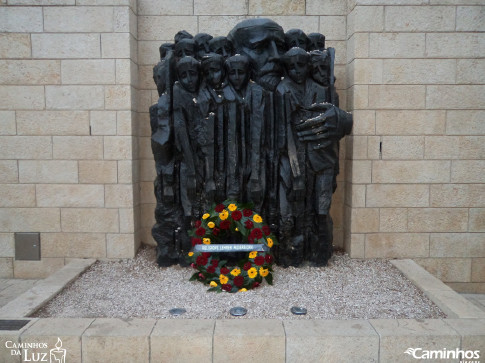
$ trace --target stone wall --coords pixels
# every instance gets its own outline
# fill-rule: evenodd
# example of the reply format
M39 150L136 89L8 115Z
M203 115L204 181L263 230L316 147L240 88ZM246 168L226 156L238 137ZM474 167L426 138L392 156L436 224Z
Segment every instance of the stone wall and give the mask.
M352 257L371 258L377 257L412 258L429 271L458 290L485 292L485 114L483 110L485 105L485 35L485 9L483 2L471 0L457 1L436 0L424 1L385 1L359 0L350 6L347 18L347 72L348 106L354 113L353 137L348 140L345 209L346 231L345 244Z
M158 98L152 78L152 66L157 63L159 43L171 41L178 30L224 35L241 19L261 16L273 18L286 30L293 28L326 34L328 46L336 48L336 78L342 107L354 113L354 131L341 147L342 172L331 210L335 223L335 245L343 247L355 258L410 257L458 290L485 291L485 166L484 7L481 0L299 0L137 0L31 0L0 0L0 142L2 146L0 157L0 275L28 276L45 274L60 267L69 257L132 257L140 242L154 244L149 232L154 222L153 180L156 175L151 151L148 109ZM42 262L14 261L14 232L41 232Z
M136 103L137 56L135 3L127 0L101 2L88 0L9 0L0 10L0 196L0 276L5 277L42 277L63 266L67 259L77 257L115 258L133 257L139 240L136 236L137 164L136 140L134 136ZM40 232L42 261L23 261L14 259L14 232Z

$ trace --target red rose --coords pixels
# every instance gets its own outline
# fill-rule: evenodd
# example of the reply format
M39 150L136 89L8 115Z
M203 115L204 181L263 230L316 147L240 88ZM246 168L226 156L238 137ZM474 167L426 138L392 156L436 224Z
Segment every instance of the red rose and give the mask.
M254 213L251 210L247 209L243 209L243 214L245 217L249 217Z
M202 244L202 240L199 238L192 237L191 240L192 246L194 246L198 244Z
M215 273L215 267L212 265L207 268L207 272L212 274Z
M266 259L262 256L258 256L254 259L254 263L258 266L260 266L264 264L265 260Z
M231 216L234 221L239 221L242 217L242 213L238 210L236 210L232 212Z
M256 228L251 231L250 235L256 239L258 239L262 238L262 233L261 229L257 228Z
M191 262L190 266L195 269L197 269L197 268L196 264L192 263Z
M229 229L231 224L232 223L228 220L225 220L220 223L220 229L225 230Z
M253 227L254 226L252 221L250 220L246 220L245 225L246 228L248 229L252 229Z
M208 260L203 256L198 256L196 259L196 264L200 266L203 266L207 264Z
M211 261L211 265L215 267L218 267L219 260L215 259L212 259Z
M214 228L213 228L212 232L214 236L218 236L218 235L220 231L220 229L216 227Z
M271 264L273 261L273 256L268 254L268 255L265 256L265 259L266 263Z
M201 279L201 280L205 279L205 275L203 273L199 273L198 277L199 275L199 279Z
M226 207L222 204L218 204L215 208L215 210L217 213L221 213L225 208Z
M260 283L258 282L254 282L252 286L254 288L256 288L260 286Z
M205 235L206 231L203 227L198 227L196 231L196 235L201 237Z
M239 275L234 278L234 285L240 288L241 287L243 286L244 282L244 277L240 275Z
M243 270L248 271L252 266L250 262L246 262L243 266Z
M209 258L211 254L208 252L204 252L203 251L202 256L207 259Z
M199 220L198 219L195 223L195 227L198 228L201 226L201 221Z
M262 227L262 229L263 233L267 236L271 234L271 232L270 228L266 225Z
M232 288L232 285L228 284L225 284L221 285L222 289L228 292L230 292Z
M225 275L229 274L230 270L226 267L222 267L220 271L222 275L223 274Z

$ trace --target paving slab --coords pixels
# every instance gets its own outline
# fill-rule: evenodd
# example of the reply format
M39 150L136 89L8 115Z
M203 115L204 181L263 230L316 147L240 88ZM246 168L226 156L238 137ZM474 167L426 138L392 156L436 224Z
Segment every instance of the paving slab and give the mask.
M20 343L20 338L23 333L39 319L15 319L18 320L24 320L29 322L25 326L18 330L0 330L0 362L13 363L21 362L21 356L22 352L17 349L14 345Z
M460 347L461 342L461 338L458 332L452 328L443 321L438 319L427 319L423 320L407 319L400 319L396 320L386 319L374 319L368 321L375 329L380 338L379 361L396 363L407 362L416 362L416 358L411 354L404 353L407 351L419 349L416 354L420 357L424 350L454 350ZM458 360L443 360L447 362L458 362ZM433 360L433 362L441 362L441 360Z
M284 325L286 336L286 362L378 362L379 356L379 336L369 322L364 320L291 320L284 321Z
M402 260L391 260L390 262L397 268L411 281L450 318L485 318L485 312L464 297L459 294L446 285L440 280L432 275L419 265L412 260L408 259Z
M0 318L27 317L33 313L63 289L65 286L76 278L96 261L95 259L75 259L59 270L54 273L46 279L38 281L33 287L0 308Z
M285 334L282 320L276 320L267 319L241 320L229 319L227 320L217 320L215 326L213 341L213 362L239 362L284 363L285 361Z
M107 362L125 363L142 362L148 362L150 353L149 337L156 323L156 319L119 319L97 318L89 327L82 336L82 350L83 362L87 362L91 363L96 362L102 363Z
M483 360L485 357L485 319L446 319L445 322L447 324L455 330L461 335L462 342L461 349L465 351L467 350L474 351L480 351L480 356Z
M19 279L4 279L0 281L0 307L5 305L33 287L40 280L33 280L27 279L29 280Z
M150 336L150 362L154 363L159 362L164 362L183 363L192 361L196 361L199 363L212 362L212 342L215 325L215 320L169 319L162 319L157 322Z
M82 353L81 336L95 319L82 318L76 319L52 318L39 319L30 326L21 336L20 341L26 343L36 343L48 345L46 348L38 348L30 349L28 356L32 354L37 354L50 353L50 350L58 348L57 351L65 348L65 362L82 362Z

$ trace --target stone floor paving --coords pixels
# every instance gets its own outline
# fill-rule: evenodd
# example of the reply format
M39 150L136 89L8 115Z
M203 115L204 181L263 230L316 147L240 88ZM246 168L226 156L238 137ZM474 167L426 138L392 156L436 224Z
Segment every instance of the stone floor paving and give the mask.
M2 307L34 286L39 280L29 279L0 279L0 307Z
M485 294L468 294L462 293L461 295L478 307L483 311L485 311Z

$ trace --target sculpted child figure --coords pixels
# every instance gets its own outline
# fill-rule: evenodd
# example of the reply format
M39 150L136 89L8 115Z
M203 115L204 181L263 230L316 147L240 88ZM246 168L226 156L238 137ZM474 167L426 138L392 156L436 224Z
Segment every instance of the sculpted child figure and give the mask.
M178 153L180 181L180 199L186 222L190 227L190 219L197 216L202 208L200 199L201 185L203 185L204 175L203 161L200 157L198 138L198 128L201 117L196 100L200 79L200 64L194 57L183 57L176 65L176 69L178 80L173 87L173 110L175 143Z
M224 97L228 105L228 151L228 197L240 196L240 200L253 202L256 210L261 211L265 187L265 160L263 147L264 143L264 129L266 101L264 89L249 79L250 74L249 61L247 57L242 55L236 55L226 59L225 66L228 81L224 89ZM236 163L231 165L231 158L234 153ZM234 134L235 143L231 145Z
M222 87L224 79L224 59L222 55L214 53L208 53L202 59L202 71L204 78L199 93L198 102L201 113L205 118L207 132L212 134L206 138L209 140L213 140L212 144L208 143L206 147L206 175L213 175L213 179L206 183L206 193L211 194L208 199L212 199L219 203L226 199L225 188L225 136L227 132L224 120L223 92Z

